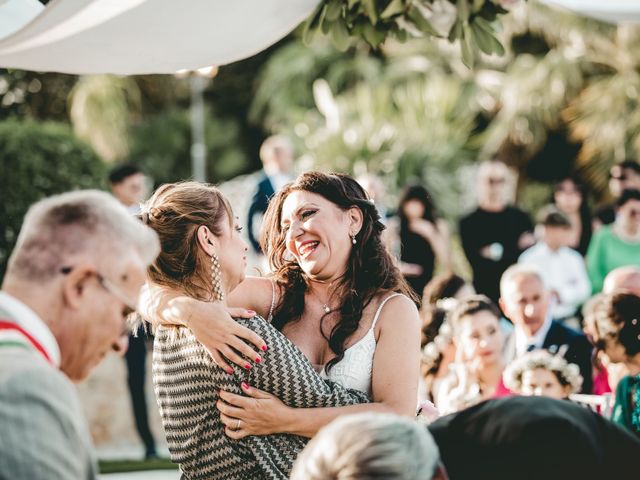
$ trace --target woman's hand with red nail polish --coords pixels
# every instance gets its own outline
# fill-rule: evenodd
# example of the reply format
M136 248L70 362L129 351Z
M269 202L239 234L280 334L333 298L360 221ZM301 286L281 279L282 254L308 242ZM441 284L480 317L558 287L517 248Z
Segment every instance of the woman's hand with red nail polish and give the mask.
M250 386L247 382L242 381L240 385L244 395L239 395L224 391L220 394L221 401L216 406L221 413L220 418L226 427L225 432L230 438L239 439L251 435L265 435L277 433L281 433L282 425L290 416L292 408L287 406L276 397L263 391ZM240 429L234 430L238 424L240 419Z

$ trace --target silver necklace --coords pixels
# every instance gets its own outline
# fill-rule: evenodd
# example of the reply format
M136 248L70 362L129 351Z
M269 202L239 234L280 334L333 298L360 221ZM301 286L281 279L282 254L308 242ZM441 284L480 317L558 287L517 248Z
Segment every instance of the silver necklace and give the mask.
M322 308L326 314L328 314L332 312L334 310L326 303L324 303L319 300L314 293L312 296L314 296L316 301L318 301L321 305Z

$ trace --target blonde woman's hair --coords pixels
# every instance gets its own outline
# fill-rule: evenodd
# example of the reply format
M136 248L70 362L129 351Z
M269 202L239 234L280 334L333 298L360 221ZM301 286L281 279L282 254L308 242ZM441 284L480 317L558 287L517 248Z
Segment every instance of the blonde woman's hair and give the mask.
M291 480L356 480L375 479L398 480L427 480L433 478L439 463L439 451L437 445L425 426L413 420L391 414L369 413L342 416L323 428L319 432L298 457L291 475Z
M45 282L52 278L75 257L86 254L97 261L108 261L104 258L106 251L110 254L109 259L118 258L121 253L133 247L137 252L145 265L150 264L160 251L157 235L127 211L125 207L112 196L104 192L95 190L81 190L61 194L44 199L32 205L26 215L14 250L8 265L7 276L13 276L23 280Z
M197 231L200 226L205 226L216 236L222 235L222 222L227 222L231 228L233 221L232 210L227 200L215 186L196 182L180 182L163 185L157 189L143 207L140 215L144 223L157 232L161 245L161 251L156 260L149 268L149 277L156 284L169 287L201 300L211 300L212 290L209 277L209 260L197 245Z

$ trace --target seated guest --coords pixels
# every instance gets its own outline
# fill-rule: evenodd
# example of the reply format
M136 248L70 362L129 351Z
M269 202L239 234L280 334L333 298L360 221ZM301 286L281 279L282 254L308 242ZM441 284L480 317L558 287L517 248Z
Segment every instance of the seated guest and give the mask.
M618 381L627 374L625 369L611 363L603 352L594 349L594 354L592 357L592 372L593 382L592 393L595 395L607 395L614 391ZM597 294L592 297L584 304L582 309L583 321L583 330L592 345L595 344L594 338L597 338L597 329L595 325L595 314L596 306L604 300L606 294Z
M442 381L436 400L436 406L442 414L453 412L487 399L511 394L502 383L502 375L504 368L502 353L504 338L499 321L500 313L496 306L485 296L477 295L461 301L448 318L453 330L453 340L456 350L455 361L450 367L450 372Z
M640 190L625 190L616 202L617 210L615 221L610 225L605 225L596 232L592 238L587 254L587 269L592 285L594 293L600 292L603 287L603 283L607 274L616 268L631 265L640 266Z
M545 396L560 400L568 398L570 394L579 392L583 381L578 368L575 364L569 364L562 356L553 355L545 350L536 350L516 359L507 366L503 375L505 385L513 392L525 396Z
M519 258L518 262L537 266L552 297L551 314L552 318L561 321L570 319L574 317L578 308L589 296L591 292L591 287L583 258L578 252L569 247L569 243L571 231L571 223L568 217L554 206L548 206L540 212L536 233L539 237L537 243L525 251Z
M542 348L548 350L553 354L561 353L570 363L578 364L583 380L582 393L590 393L592 389L592 365L591 360L592 346L584 335L552 320L549 310L550 296L541 274L533 266L517 264L506 270L500 282L501 297L500 304L504 314L514 323L515 331L511 338L505 352L507 362L530 351Z
M439 464L439 453L436 444L426 428L417 422L395 415L375 413L361 413L361 414L342 416L319 431L317 435L307 446L297 459L290 480L362 480L375 479L398 480L415 480L446 479L446 475Z
M568 479L595 480L609 479L624 480L638 479L637 460L640 449L640 440L630 433L590 410L570 402L543 397L530 397L514 396L487 401L452 415L441 418L427 426L438 446L442 461L451 479L460 480L476 480L480 479L503 480L523 479L540 480L564 480Z
M455 357L455 347L453 343L451 326L446 318L450 310L440 307L423 305L420 313L423 320L421 343L422 352L421 359L421 381L418 394L418 404L427 400L433 403L438 395L439 388L442 381L449 374L449 367Z
M31 207L26 216L14 250L10 258L0 294L0 478L15 479L80 480L95 479L97 474L88 427L73 383L84 379L112 348L124 352L128 333L126 318L134 311L140 289L145 279L145 268L155 257L160 247L154 233L132 217L122 205L106 193L94 191L77 191L42 200Z
M640 297L627 293L615 293L607 296L596 305L594 314L596 335L594 339L597 349L601 350L610 362L625 365L628 374L618 384L616 390L616 397L612 419L617 423L627 428L640 437Z

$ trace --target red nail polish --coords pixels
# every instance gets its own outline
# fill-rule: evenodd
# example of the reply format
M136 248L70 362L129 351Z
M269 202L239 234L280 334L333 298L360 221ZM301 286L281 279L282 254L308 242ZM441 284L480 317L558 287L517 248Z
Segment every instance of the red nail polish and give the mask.
M251 369L251 365L250 364L246 364L245 366L245 370L246 368L247 370Z
M267 346L265 345L264 344L261 348L262 350L266 352L267 350Z
M256 314L256 312L252 310L247 310L247 312L250 316L251 315L255 316Z
M229 373L231 376L234 372L234 370L230 368L227 370L228 375Z
M250 387L249 386L246 382L242 382L241 385L243 389L248 390L249 390Z
M261 362L261 358L260 357L256 357L255 361L256 363L260 363Z

